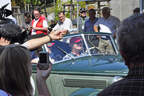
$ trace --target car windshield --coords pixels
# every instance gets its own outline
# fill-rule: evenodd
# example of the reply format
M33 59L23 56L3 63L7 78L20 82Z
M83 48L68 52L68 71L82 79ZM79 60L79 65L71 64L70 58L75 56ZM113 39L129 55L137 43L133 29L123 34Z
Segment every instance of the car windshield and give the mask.
M49 53L50 58L55 62L65 60L73 59L85 56L100 55L115 55L116 53L113 47L109 36L103 35L87 34L83 35L77 35L64 37L62 40L57 40L53 41L50 43L45 44L44 46L45 50Z

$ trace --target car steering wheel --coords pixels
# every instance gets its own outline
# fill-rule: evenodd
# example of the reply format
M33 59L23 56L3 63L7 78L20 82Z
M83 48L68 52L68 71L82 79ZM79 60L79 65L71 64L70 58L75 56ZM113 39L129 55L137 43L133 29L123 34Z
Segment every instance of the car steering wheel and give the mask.
M92 55L93 54L101 53L101 51L96 47L92 47L90 48L89 49Z
M93 44L92 40L93 42L93 38L90 38L90 36L88 36L88 41L91 46L89 49L92 55L93 54L101 53L100 49L94 44ZM97 42L99 42L98 40Z

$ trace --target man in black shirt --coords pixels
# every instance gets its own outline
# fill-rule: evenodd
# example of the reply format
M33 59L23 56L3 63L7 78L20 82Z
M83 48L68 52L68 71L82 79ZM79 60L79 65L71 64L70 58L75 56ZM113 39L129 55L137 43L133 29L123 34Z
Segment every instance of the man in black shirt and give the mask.
M124 20L120 27L118 32L117 35L119 47L120 52L124 60L126 65L128 66L129 70L128 75L123 79L119 81L114 83L110 86L98 94L98 96L144 96L144 60L144 42L143 44L144 38L144 14L142 14L138 16L132 16Z

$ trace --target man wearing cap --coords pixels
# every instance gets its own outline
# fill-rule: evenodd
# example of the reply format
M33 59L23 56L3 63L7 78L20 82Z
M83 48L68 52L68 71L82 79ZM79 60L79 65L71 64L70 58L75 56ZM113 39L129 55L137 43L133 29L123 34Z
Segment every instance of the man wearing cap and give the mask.
M73 23L75 25L76 25L78 20L79 24L78 28L79 32L83 32L84 31L84 27L85 21L89 18L86 16L86 12L87 12L85 8L81 8L79 12L80 12L80 14L79 18L75 19Z
M115 35L118 28L120 24L120 20L116 17L115 16L111 16L110 12L110 8L109 7L105 7L102 9L102 13L103 17L98 19L99 20L95 23L94 28L95 32L103 32L112 33L112 34L115 39L116 35Z
M84 50L83 46L83 42L81 38L82 37L72 37L70 40L70 46L72 49L70 54L67 54L66 57L65 55L63 59L70 59L78 56L87 55L83 52Z

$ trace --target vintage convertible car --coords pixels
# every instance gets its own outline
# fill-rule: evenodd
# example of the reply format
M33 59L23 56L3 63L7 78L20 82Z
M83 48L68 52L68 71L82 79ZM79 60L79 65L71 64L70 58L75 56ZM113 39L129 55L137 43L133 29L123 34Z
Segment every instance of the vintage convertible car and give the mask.
M50 59L53 64L53 66L51 74L47 81L48 87L50 91L52 96L96 96L100 91L108 86L114 82L115 82L123 78L128 72L128 68L125 66L123 61L118 51L118 48L115 42L115 41L109 33L99 33L93 32L95 33L75 34L69 35L65 37L61 40L59 41L54 41L43 46L43 50L48 52L49 53ZM79 52L79 55L77 55L72 53L74 49L73 48L75 43L80 44L78 49L78 46L77 48L77 52ZM33 66L33 76L35 76L36 70L35 66Z

